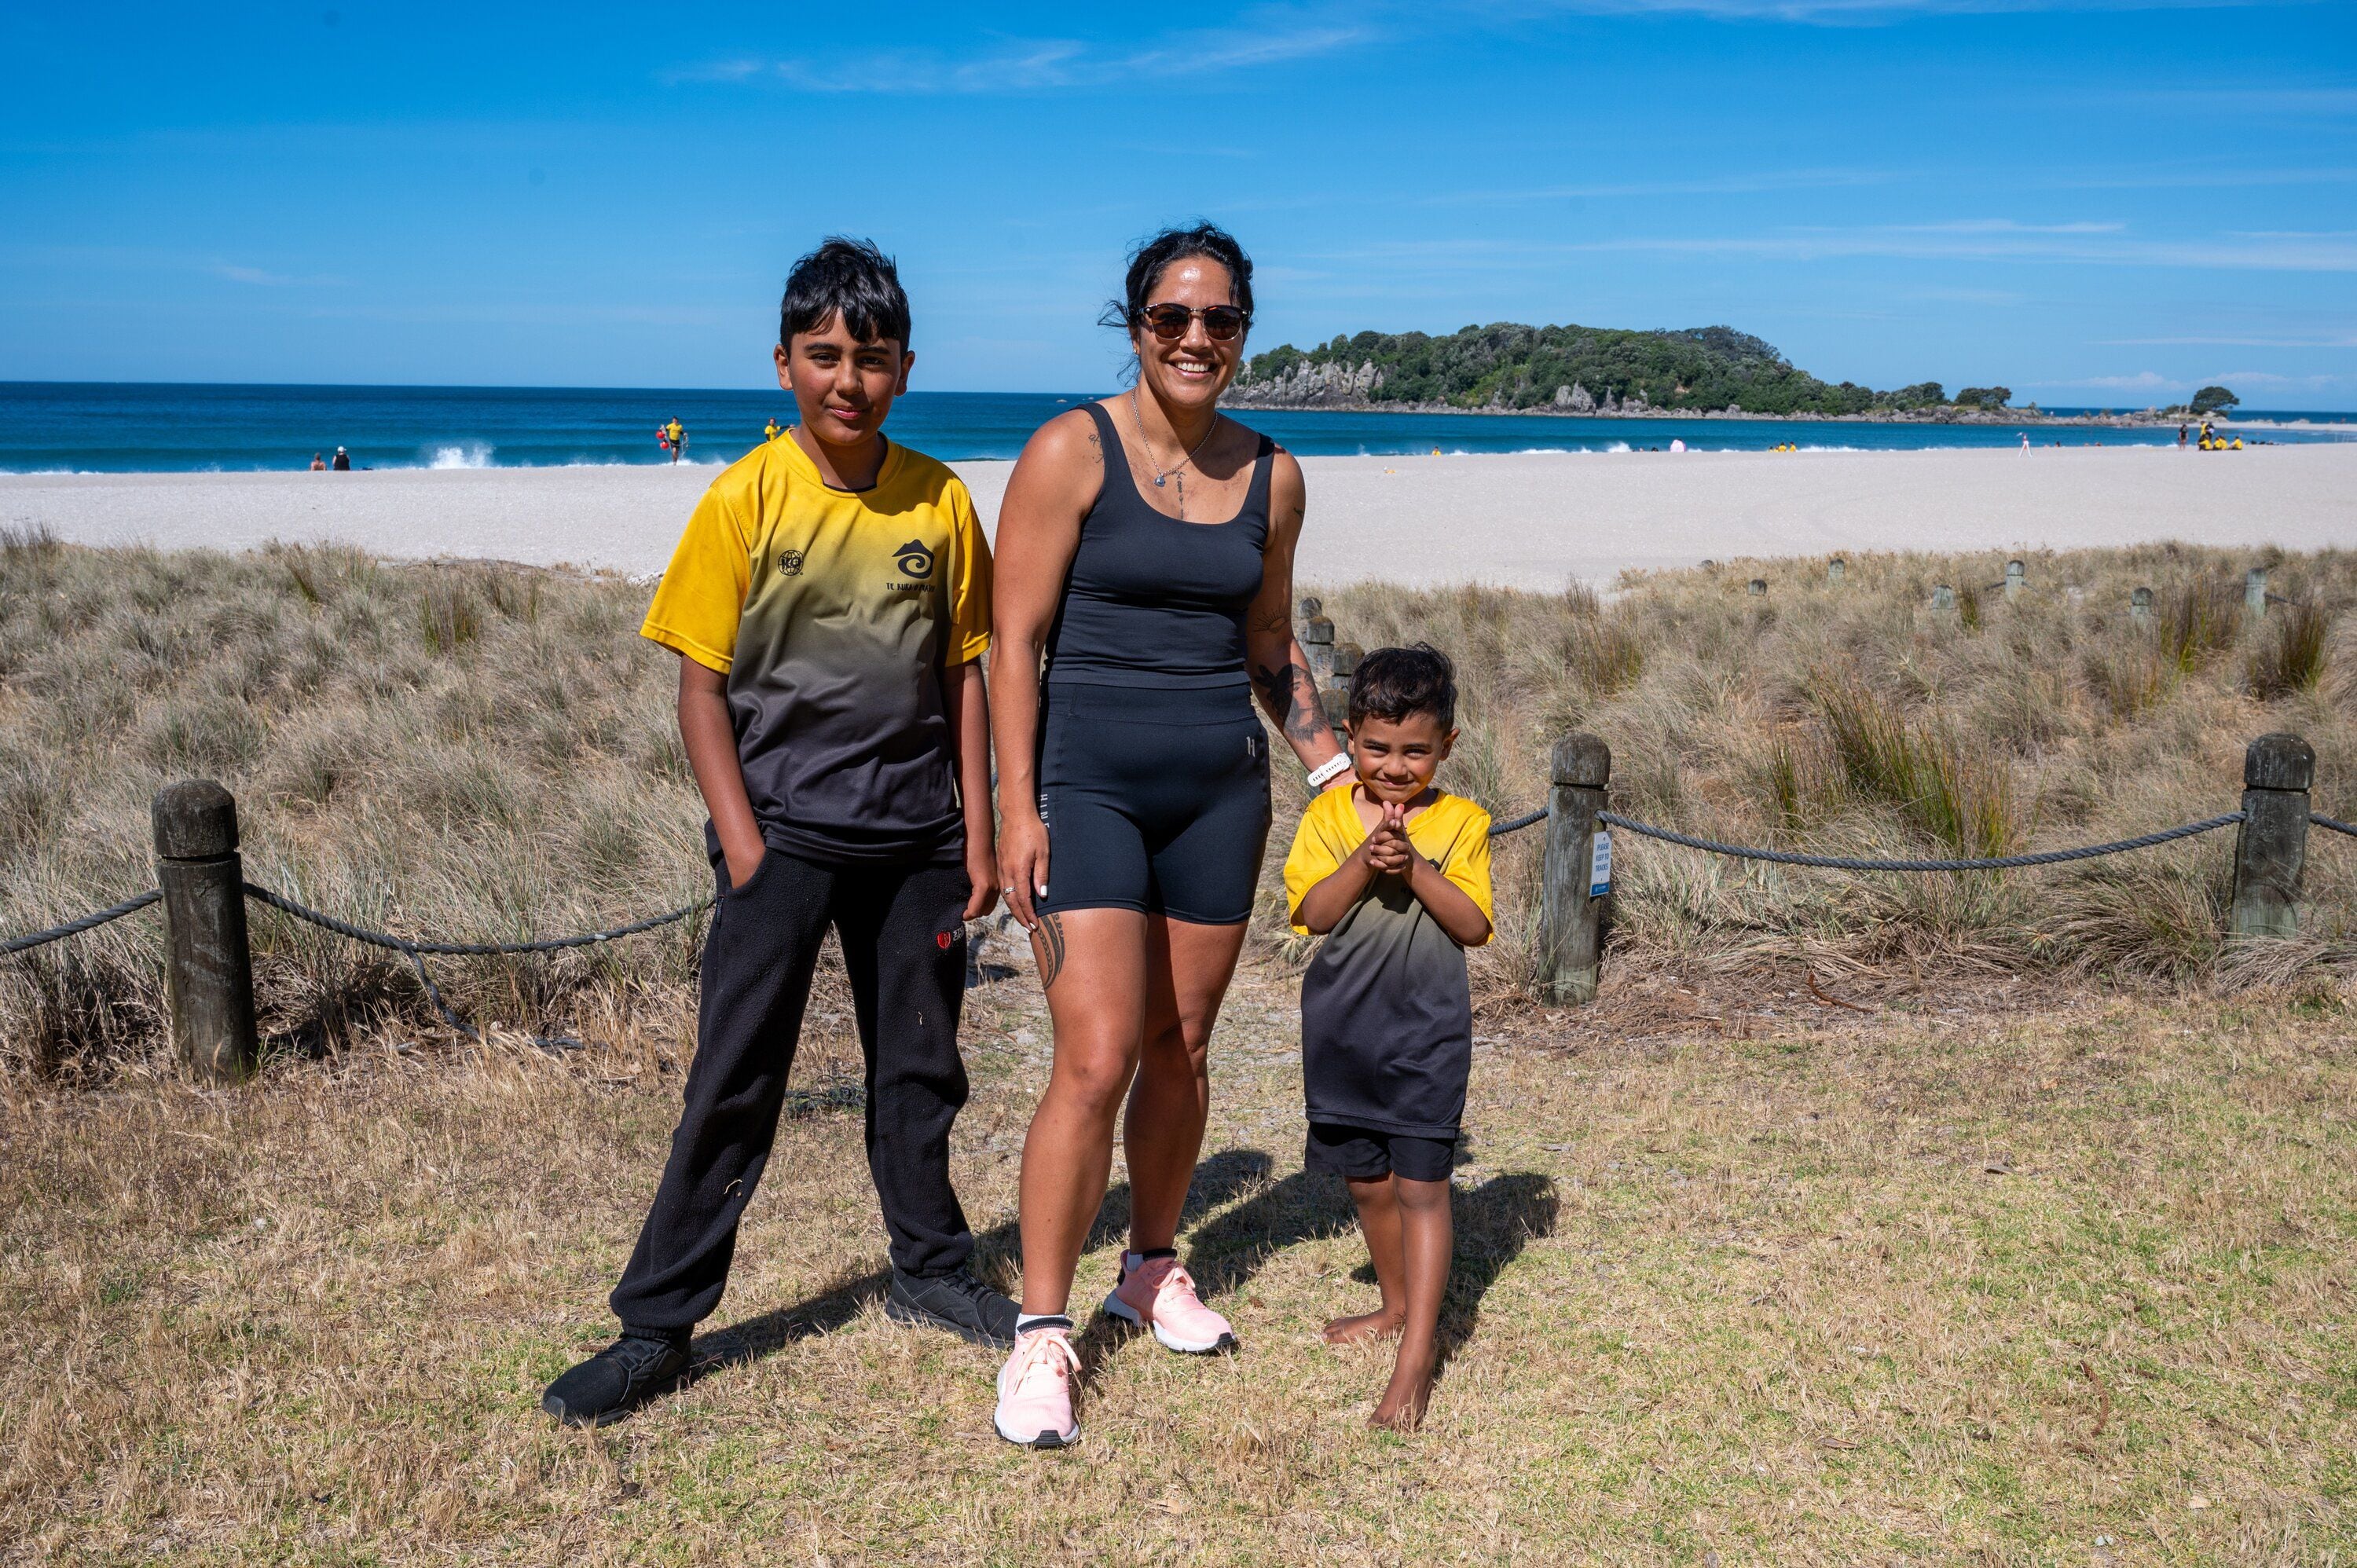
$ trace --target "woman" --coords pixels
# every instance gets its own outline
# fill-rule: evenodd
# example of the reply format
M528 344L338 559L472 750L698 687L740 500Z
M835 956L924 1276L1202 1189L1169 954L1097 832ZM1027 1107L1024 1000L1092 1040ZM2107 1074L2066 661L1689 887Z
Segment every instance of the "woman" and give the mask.
M1035 434L1009 480L998 525L993 691L1002 874L1014 914L1031 934L1055 1031L1054 1069L1026 1143L1021 1184L1024 1297L1017 1347L1000 1378L996 1429L1010 1441L1049 1448L1073 1442L1068 1300L1082 1248L1107 1188L1114 1122L1126 1096L1124 1144L1132 1189L1129 1247L1105 1310L1188 1354L1232 1348L1231 1326L1200 1301L1173 1249L1208 1112L1207 1042L1245 936L1269 822L1267 739L1251 706L1254 691L1317 784L1349 780L1290 624L1292 564L1306 499L1295 458L1217 410L1240 365L1252 312L1251 263L1231 236L1209 224L1159 233L1132 255L1124 295L1105 317L1127 330L1138 364L1131 391L1060 416Z

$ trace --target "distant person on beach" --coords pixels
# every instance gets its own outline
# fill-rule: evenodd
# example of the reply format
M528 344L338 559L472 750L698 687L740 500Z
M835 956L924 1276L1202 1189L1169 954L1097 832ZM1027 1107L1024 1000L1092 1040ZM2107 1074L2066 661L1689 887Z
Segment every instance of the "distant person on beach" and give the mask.
M1437 1322L1452 1264L1450 1186L1471 1060L1471 1013L1465 950L1491 938L1491 816L1471 801L1434 789L1433 779L1456 741L1454 670L1444 654L1421 645L1374 650L1357 664L1347 701L1356 785L1318 795L1303 817L1284 868L1289 921L1296 933L1326 938L1304 973L1300 995L1303 1075L1308 1123L1305 1164L1343 1178L1360 1219L1382 1299L1377 1310L1331 1319L1322 1337L1338 1347L1398 1335L1395 1364L1369 1424L1413 1432L1426 1414L1438 1358Z
M1016 1305L969 1272L974 1240L950 1178L950 1133L969 1089L956 1038L969 960L964 926L998 902L990 800L989 714L978 660L991 641L991 555L969 494L948 467L885 438L880 429L911 368L909 307L892 263L871 244L832 238L798 262L786 283L775 362L799 414L790 438L763 444L723 471L699 502L654 593L642 634L679 655L678 720L683 746L709 813L705 837L716 897L701 958L697 1042L670 1153L635 1247L608 1303L622 1326L616 1342L551 1383L542 1408L570 1425L600 1425L683 1379L693 1331L721 1302L742 1220L771 1153L821 948L831 928L839 941L866 1068L866 1155L890 1241L884 1315L1001 1349L1015 1345Z
M352 467L346 447L340 446L336 448L331 468L337 471L348 471Z
M763 433L765 440L775 440L780 432L780 427L773 415L765 425Z
M310 471L327 471L328 465L321 454L315 452L309 465Z
M1175 1247L1209 1112L1209 1039L1244 941L1271 818L1268 736L1253 710L1254 690L1315 789L1348 786L1350 766L1325 722L1308 664L1291 630L1293 564L1307 499L1300 464L1272 441L1220 413L1219 400L1241 366L1254 306L1251 262L1231 234L1201 223L1157 234L1131 254L1123 291L1101 319L1125 332L1137 368L1131 390L1059 414L1033 435L1009 479L1000 514L998 607L992 670L1001 827L998 858L1014 917L1030 934L1053 1026L1053 1068L1025 1143L1020 1193L1024 1298L1016 1347L998 1377L995 1430L1008 1442L1050 1449L1075 1442L1072 1285L1106 1190L1118 1122L1130 1187L1125 1247L1101 1311L1185 1355L1232 1350L1233 1326L1201 1299Z
M1669 447L1670 453L1684 453L1687 449L1682 438L1674 438Z
M687 433L683 424L674 416L664 428L664 435L669 446L672 463L676 464L681 460L687 444Z
M2180 423L2177 430L2177 446L2181 449L2187 447L2189 437L2188 427L2184 423Z

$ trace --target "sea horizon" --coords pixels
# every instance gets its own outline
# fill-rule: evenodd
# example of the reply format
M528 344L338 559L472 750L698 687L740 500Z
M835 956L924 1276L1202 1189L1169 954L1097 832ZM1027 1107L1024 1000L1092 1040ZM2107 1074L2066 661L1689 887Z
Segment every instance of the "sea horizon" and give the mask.
M405 384L41 381L0 381L0 474L297 471L345 446L355 468L507 468L667 464L655 427L675 417L688 429L687 462L718 467L759 444L767 420L791 423L793 402L782 391L607 387L565 388ZM1679 439L1691 450L1912 450L2017 446L2025 433L2038 445L2160 446L2175 443L2175 424L2054 424L2057 419L2142 410L2041 408L2044 416L1964 424L1689 413L1603 415L1520 413L1237 408L1235 414L1302 456L1402 456L1418 453L1609 452L1666 448ZM896 402L887 433L944 461L1012 459L1040 424L1107 391L1057 393L913 391ZM2237 410L2233 422L2266 439L2290 443L2357 439L2357 410Z

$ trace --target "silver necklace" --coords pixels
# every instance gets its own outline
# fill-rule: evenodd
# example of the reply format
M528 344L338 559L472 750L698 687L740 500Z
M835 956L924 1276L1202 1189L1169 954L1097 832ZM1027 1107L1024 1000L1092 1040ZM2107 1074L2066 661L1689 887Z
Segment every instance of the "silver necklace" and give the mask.
M1167 471L1158 467L1151 443L1143 424L1136 389L1134 385L1130 395L1134 421L1147 456L1149 467L1154 469L1154 485L1164 489L1168 478L1181 474L1215 432L1220 422L1217 413L1203 437ZM1178 496L1182 518L1185 503L1183 479L1181 476Z

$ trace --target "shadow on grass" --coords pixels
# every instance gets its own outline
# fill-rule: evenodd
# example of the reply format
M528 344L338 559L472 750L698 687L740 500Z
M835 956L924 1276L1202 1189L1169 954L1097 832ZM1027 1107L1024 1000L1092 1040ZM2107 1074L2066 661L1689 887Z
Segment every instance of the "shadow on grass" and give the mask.
M1561 1207L1550 1177L1532 1173L1512 1173L1494 1177L1471 1191L1458 1191L1453 1197L1453 1251L1451 1273L1438 1326L1439 1360L1441 1368L1470 1337L1479 1320L1480 1304L1496 1279L1531 1240L1552 1235ZM1372 1287L1377 1283L1371 1264L1362 1264L1349 1278ZM1347 1208L1347 1193L1337 1177L1333 1182Z
M696 1379L722 1369L757 1361L803 1338L841 1329L883 1295L889 1280L888 1268L850 1277L794 1305L769 1312L697 1337L693 1347ZM1231 1149L1199 1163L1182 1214L1181 1224L1231 1200L1238 1193L1266 1180L1274 1163L1268 1155L1259 1150ZM977 1275L996 1288L1006 1290L1016 1283L1019 1246L1019 1226L1011 1220L977 1235L974 1263ZM1130 1214L1130 1188L1125 1182L1110 1188L1082 1248L1092 1251L1127 1236ZM1075 1286L1075 1318L1090 1323L1086 1331L1074 1338L1086 1368L1107 1343L1092 1313L1084 1287Z

